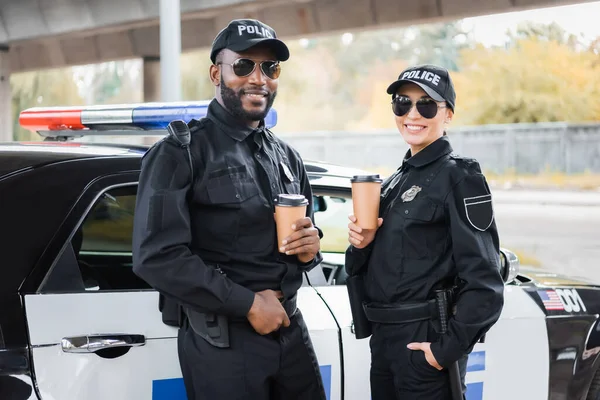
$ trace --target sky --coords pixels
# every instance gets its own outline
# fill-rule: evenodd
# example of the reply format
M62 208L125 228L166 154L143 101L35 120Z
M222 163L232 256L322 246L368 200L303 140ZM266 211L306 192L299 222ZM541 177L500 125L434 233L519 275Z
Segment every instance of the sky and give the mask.
M578 35L583 34L586 39L593 39L600 36L600 1L595 2L574 5L555 7L500 14L478 17L468 18L464 20L465 27L473 28L474 38L485 45L503 45L505 38L505 32L509 29L514 29L520 21L531 21L541 23L548 23L555 22L568 32Z

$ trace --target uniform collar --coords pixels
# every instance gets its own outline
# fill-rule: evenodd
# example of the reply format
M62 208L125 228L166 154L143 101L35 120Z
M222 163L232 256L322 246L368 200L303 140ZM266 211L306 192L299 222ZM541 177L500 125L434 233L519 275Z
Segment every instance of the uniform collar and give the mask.
M450 153L453 151L448 136L442 136L419 152L415 156L411 156L410 148L407 152L403 161L403 165L407 164L413 167L419 168L429 164Z
M213 99L208 106L207 117L214 122L228 135L232 138L238 141L243 141L254 132L262 132L265 127L264 120L261 120L257 128L253 128L241 122L226 109L215 99Z

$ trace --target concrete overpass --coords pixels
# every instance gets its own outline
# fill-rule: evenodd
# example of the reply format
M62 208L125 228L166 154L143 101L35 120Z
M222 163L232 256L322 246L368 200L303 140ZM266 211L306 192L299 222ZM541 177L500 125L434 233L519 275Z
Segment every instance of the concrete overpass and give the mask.
M11 128L9 75L13 72L95 63L128 58L143 58L146 81L161 76L156 71L160 70L159 21L159 0L1 0L0 5L0 137ZM281 37L302 37L339 31L406 25L551 6L587 2L585 0L309 0L180 0L181 14L181 47L183 51L209 46L216 33L232 19L243 17L257 18L273 26ZM160 94L155 91L146 95L146 100L156 100ZM155 82L145 81L144 87L161 87Z

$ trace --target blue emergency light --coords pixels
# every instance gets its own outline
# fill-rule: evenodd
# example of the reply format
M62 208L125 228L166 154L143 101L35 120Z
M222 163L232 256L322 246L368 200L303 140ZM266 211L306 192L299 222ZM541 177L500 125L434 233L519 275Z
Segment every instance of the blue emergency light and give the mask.
M79 107L36 107L27 109L21 112L19 118L20 125L25 129L36 132L45 137L56 138L68 138L99 135L140 135L145 136L166 134L166 129L169 123L174 120L182 120L188 123L193 119L200 119L206 116L210 100L205 101L144 103ZM277 122L277 110L271 109L265 119L265 123L268 128L274 127Z

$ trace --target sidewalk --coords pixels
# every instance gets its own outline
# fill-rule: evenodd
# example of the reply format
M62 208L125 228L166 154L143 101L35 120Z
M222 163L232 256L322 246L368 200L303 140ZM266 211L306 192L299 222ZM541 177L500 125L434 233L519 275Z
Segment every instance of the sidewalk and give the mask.
M531 190L513 189L507 190L496 188L491 188L493 198L495 203L529 204L548 205L583 206L595 206L600 207L600 192L581 192L569 191L547 190Z

